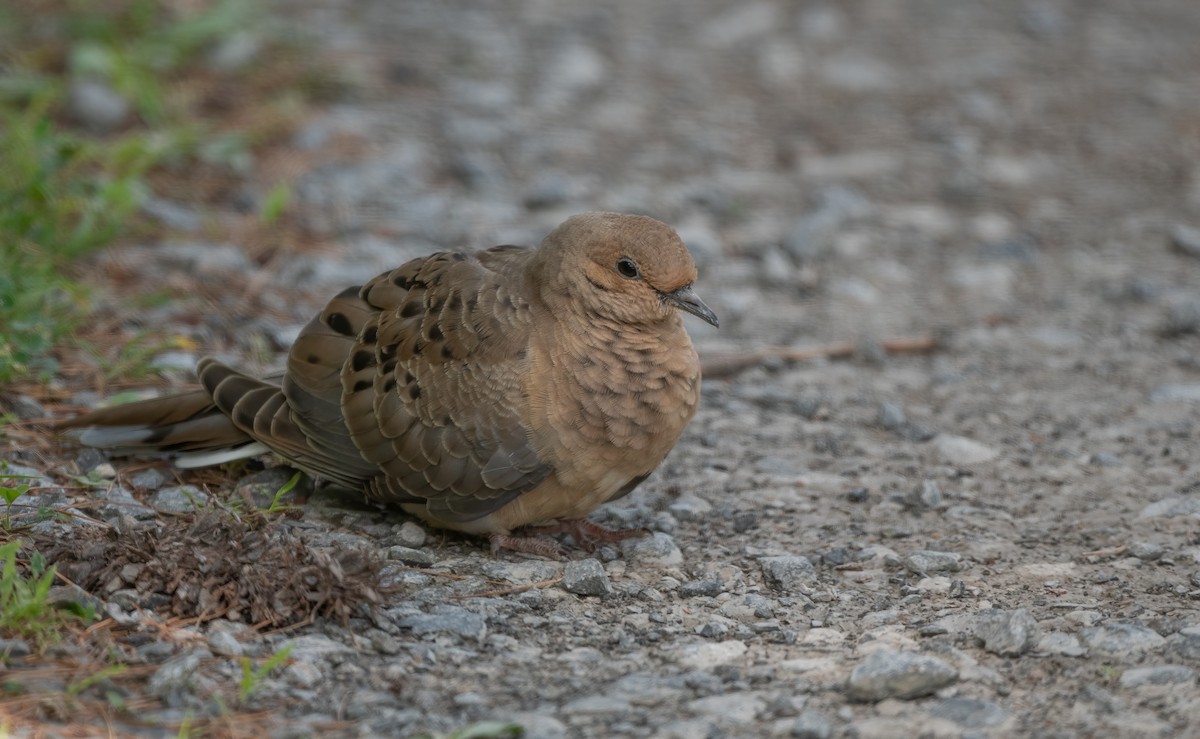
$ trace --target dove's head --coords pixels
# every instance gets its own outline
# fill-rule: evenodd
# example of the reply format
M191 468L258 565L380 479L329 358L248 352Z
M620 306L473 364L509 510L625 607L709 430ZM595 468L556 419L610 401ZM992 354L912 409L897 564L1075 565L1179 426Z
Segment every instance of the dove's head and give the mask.
M540 248L543 268L543 285L551 294L564 297L583 307L587 313L629 324L655 323L670 318L679 310L693 314L714 326L718 326L718 318L692 290L697 273L693 260L677 233L664 223L648 217L613 213L586 213L571 217L547 236Z

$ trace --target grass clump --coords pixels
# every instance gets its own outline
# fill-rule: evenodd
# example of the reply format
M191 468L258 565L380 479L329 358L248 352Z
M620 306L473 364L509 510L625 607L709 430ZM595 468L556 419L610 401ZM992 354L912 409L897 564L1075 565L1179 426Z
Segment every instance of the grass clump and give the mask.
M242 0L204 0L183 4L162 0L23 0L0 4L0 312L0 386L17 381L47 379L56 372L55 351L88 313L87 291L71 275L71 264L84 254L131 236L152 237L168 228L144 215L142 206L153 192L165 189L176 199L200 200L197 170L226 172L228 177L245 175L252 160L251 148L295 119L314 73L314 62L299 60L280 44L249 34L262 31L255 3ZM88 91L102 90L108 112L90 116L81 111ZM265 213L275 219L287 205L288 189L281 187L268 198Z
M38 651L60 640L70 622L89 621L95 617L88 609L77 607L63 609L50 602L50 591L55 579L55 566L47 565L44 557L35 551L29 558L28 577L19 571L18 556L21 546L21 541L13 540L0 546L0 634L29 640Z

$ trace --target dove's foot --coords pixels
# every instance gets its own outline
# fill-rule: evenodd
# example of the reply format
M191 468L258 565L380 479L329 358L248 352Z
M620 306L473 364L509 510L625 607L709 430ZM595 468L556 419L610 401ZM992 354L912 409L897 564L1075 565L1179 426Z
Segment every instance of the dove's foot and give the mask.
M562 558L563 552L561 545L552 539L534 535L513 535L493 533L488 536L493 556L497 555L504 550L534 554L556 560Z

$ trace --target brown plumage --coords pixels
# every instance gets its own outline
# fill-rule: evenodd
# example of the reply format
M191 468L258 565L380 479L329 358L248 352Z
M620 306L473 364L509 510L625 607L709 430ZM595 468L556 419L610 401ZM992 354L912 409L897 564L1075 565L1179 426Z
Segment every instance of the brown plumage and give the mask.
M208 358L197 365L202 390L92 412L69 421L83 443L124 452L168 454L190 467L271 451L311 474L363 491L373 501L394 504L436 526L490 537L494 546L548 552L546 542L509 536L517 528L548 522L581 538L605 536L606 531L581 519L602 504L628 493L662 461L696 411L700 387L700 364L678 313L683 309L717 326L717 318L691 290L697 270L675 231L648 217L592 212L567 219L535 249L504 245L476 253L442 252L414 260L363 285L342 291L304 328L290 351L285 374L279 381L252 379Z

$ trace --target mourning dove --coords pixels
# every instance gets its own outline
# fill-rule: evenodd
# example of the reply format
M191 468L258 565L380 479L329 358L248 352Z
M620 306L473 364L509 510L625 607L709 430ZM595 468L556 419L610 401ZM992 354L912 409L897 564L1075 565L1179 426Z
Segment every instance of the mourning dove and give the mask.
M717 327L719 319L692 291L697 269L679 236L668 226L649 217L590 212L567 219L535 249L502 245L476 253L442 252L423 257L338 294L299 334L280 379L255 379L208 358L197 364L202 390L98 410L65 422L83 444L127 453L173 457L180 466L195 467L271 452L313 475L362 491L370 501L395 505L437 527L489 537L493 547L552 554L558 544L527 532L568 531L581 543L622 538L631 532L610 531L583 518L599 506L628 494L661 463L695 413L700 393L700 363L678 312L688 312Z

